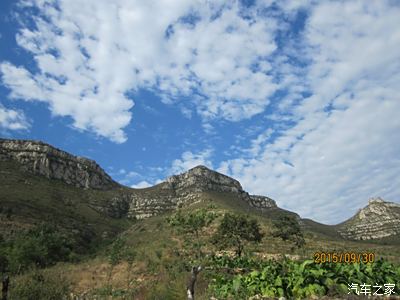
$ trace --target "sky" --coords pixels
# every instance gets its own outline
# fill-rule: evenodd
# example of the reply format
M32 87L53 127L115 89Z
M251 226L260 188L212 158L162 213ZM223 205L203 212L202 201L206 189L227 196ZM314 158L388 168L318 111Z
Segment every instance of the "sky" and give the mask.
M173 174L177 174L201 164L238 179L246 191L274 198L279 206L298 213L302 217L328 224L341 223L367 204L369 198L379 196L389 201L400 202L400 1L284 1L159 0L155 1L125 0L106 1L102 0L1 0L0 5L0 136L4 138L31 139L44 141L73 154L94 159L117 181L128 186L141 188L156 184Z

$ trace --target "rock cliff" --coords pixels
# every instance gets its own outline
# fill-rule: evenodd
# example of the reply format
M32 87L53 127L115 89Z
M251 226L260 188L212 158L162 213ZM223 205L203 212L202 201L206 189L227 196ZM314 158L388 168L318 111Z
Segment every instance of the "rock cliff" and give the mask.
M13 160L18 162L24 170L36 174L45 176L50 179L58 179L63 181L68 184L73 185L77 187L99 189L104 190L113 188L120 185L112 180L110 176L106 174L96 162L86 158L74 156L47 144L38 141L20 140L0 139L0 160Z
M250 195L245 191L237 180L202 166L198 166L178 175L173 175L158 185L144 189L132 189L118 184L94 161L81 157L77 157L39 141L0 139L0 161L17 161L16 167L25 171L52 179L60 180L67 184L81 188L99 190L97 196L87 198L88 204L91 208L112 218L130 218L143 219L182 207L192 205L208 197L203 195L212 192L222 193L225 198L244 203L250 207L261 210L268 215L275 215L279 209L274 200L264 196ZM377 239L396 235L400 235L400 204L385 202L382 198L370 199L368 206L362 209L353 217L347 221L335 226L323 225L345 238L358 240ZM309 222L310 231L318 225ZM303 220L296 214L298 221L303 225Z
M170 177L164 182L155 187L138 192L129 193L128 197L130 200L129 216L141 219L158 214L163 211L175 209L179 207L190 205L201 201L203 192L218 192L231 194L245 202L252 207L260 209L277 207L275 201L267 197L250 195L244 191L242 187L238 181L230 177L209 169L204 166L198 166L178 175L174 175Z
M371 198L367 206L357 212L358 213L350 219L343 223L338 225L339 229L338 230L342 237L349 239L362 240L377 239L395 235L400 235L400 204L385 201L381 198Z
M157 186L145 189L131 189L118 184L94 161L81 157L74 156L45 143L39 141L23 140L0 139L0 160L12 160L17 162L23 170L52 179L58 179L67 184L82 188L113 191L106 202L95 199L90 199L90 206L94 209L113 218L127 217L141 219L156 215L166 211L193 204L202 200L202 194L206 192L218 192L231 194L241 201L245 201L249 206L260 209L277 207L275 201L267 197L248 195L237 180L202 166L198 166L179 175L173 175Z

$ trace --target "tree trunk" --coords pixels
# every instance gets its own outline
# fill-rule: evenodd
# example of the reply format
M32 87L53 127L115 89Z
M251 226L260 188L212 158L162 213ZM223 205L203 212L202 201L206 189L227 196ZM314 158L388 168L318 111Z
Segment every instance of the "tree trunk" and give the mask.
M197 278L198 273L200 272L202 268L201 266L196 266L198 267L192 267L191 276L187 286L187 294L188 300L193 300L195 299L194 294L195 296L195 285Z
M239 239L237 242L237 252L236 250L238 257L241 257L243 250L243 246L240 241Z
M2 280L2 300L7 300L8 296L9 282L9 276L7 275L5 275Z

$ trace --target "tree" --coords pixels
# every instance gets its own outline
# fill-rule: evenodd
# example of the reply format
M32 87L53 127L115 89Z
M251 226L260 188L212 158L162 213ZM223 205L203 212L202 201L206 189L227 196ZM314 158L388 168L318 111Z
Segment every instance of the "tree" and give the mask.
M8 242L8 248L7 255L10 265L10 271L13 273L18 273L33 266L42 267L46 267L54 264L59 261L68 261L71 255L74 241L64 233L58 230L56 226L44 223L37 226L24 233L20 233Z
M132 268L136 257L136 251L129 245L127 245L126 240L120 237L117 237L110 246L107 250L107 259L110 267L108 271L107 282L107 287L110 294L112 290L112 283L111 281L114 268L123 261L127 261L127 289L130 290Z
M119 264L122 260L124 256L125 241L119 237L112 243L112 244L110 248L108 250L108 254L107 256L110 267L107 280L110 291L112 290L111 282L112 274L114 267Z
M229 213L226 213L223 218L213 238L213 243L218 245L222 248L231 247L235 247L237 256L241 256L243 252L245 244L248 242L253 242L258 243L263 239L263 234L258 223L256 219L251 219L247 216Z
M205 209L200 209L195 211L191 212L186 215L183 215L182 211L179 211L171 217L167 218L169 225L176 228L178 232L184 235L186 239L191 245L195 253L195 257L198 259L202 257L202 249L203 244L200 236L203 230L210 225L212 221L216 218L216 214Z
M194 260L192 260L191 275L187 285L187 297L192 300L194 299L195 291L195 285L198 275L203 268L202 263L203 255L202 248L205 244L201 238L204 229L208 227L216 217L216 214L205 209L198 209L200 210L192 211L185 215L180 211L166 219L169 225L177 229L180 234L183 234L192 253L194 252Z
M273 233L273 236L280 238L284 241L290 241L294 243L294 247L292 249L293 251L295 247L300 248L304 246L305 242L304 238L303 233L299 224L299 223L294 216L287 215L283 215L273 222L276 229Z
M136 257L136 252L131 248L127 248L124 253L124 257L128 264L127 267L127 287L129 291L131 280L131 275L132 267Z

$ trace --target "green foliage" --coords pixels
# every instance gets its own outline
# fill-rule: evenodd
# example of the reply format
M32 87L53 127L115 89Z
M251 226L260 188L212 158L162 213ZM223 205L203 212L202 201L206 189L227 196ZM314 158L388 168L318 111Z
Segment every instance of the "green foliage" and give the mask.
M260 264L260 261L254 258L247 256L235 257L234 259L228 256L224 255L222 256L214 256L210 257L210 259L209 264L215 268L217 269L222 268L230 269L233 270L239 268L251 269L258 268Z
M212 239L213 243L218 245L222 249L228 247L235 247L237 256L240 257L243 251L244 245L247 242L254 242L258 243L262 240L263 234L260 229L260 227L257 220L241 215L229 213L226 213L223 218L215 234Z
M201 249L204 243L201 239L201 235L204 229L210 225L217 216L215 213L206 209L198 209L200 210L191 211L185 215L180 210L172 216L167 219L167 223L174 228L176 228L179 233L184 235L186 239L187 245L195 251L195 255L196 259L201 258L202 254Z
M171 280L167 283L161 283L157 284L153 287L151 289L147 295L146 294L146 299L157 300L161 299L166 300L186 299L186 293L185 291L186 289L184 285L181 281L175 280Z
M59 261L68 261L72 256L73 240L64 234L57 230L57 228L48 224L42 224L26 232L14 237L14 239L6 242L0 243L0 257L2 268L5 268L12 273L20 272L32 267L45 267L54 264Z
M397 283L400 276L400 267L396 267L390 263L380 260L372 264L338 264L334 263L316 264L311 260L307 260L303 262L297 262L289 260L281 261L259 261L257 268L244 274L237 275L221 274L220 272L214 276L213 281L210 288L215 297L225 299L229 298L246 299L251 296L260 295L264 297L285 297L291 299L302 299L311 297L327 295L340 295L347 294L348 290L348 284L353 283L361 284L363 283L372 284ZM224 264L238 267L243 265L244 260L232 259L228 262L229 258L225 257ZM254 266L254 262L248 260L244 262L250 266ZM216 260L214 264L219 265L221 261ZM395 293L399 293L399 287Z
M212 221L216 218L216 213L212 212L205 209L201 209L194 211L187 213L189 214L184 215L182 211L180 210L171 217L167 218L167 222L172 226L177 228L181 232L185 234L192 234L198 236L201 230L210 225Z
M11 288L9 298L11 300L34 300L41 299L45 300L66 299L70 292L70 284L66 278L60 274L49 274L37 269L29 273L19 277L17 280L13 281L10 285Z
M119 237L108 247L107 252L107 257L110 267L108 271L107 282L107 286L98 291L101 295L115 296L119 293L122 293L122 291L114 290L111 283L112 274L114 267L123 261L125 261L128 263L127 270L127 275L126 279L127 283L127 290L130 291L131 279L131 273L133 264L137 255L136 251L131 248L133 247L128 246L126 242L123 238Z
M124 258L127 262L128 263L127 276L127 285L128 289L129 289L131 281L131 273L133 264L137 255L136 251L135 251L131 248L126 248L124 252Z
M108 250L107 257L110 265L113 267L120 263L124 257L125 255L125 244L126 244L124 240L120 238L117 238L111 245L109 249Z
M9 261L7 253L7 249L6 244L2 235L0 235L0 274L2 274L8 271L9 267Z
M289 241L293 242L295 247L300 248L304 246L305 242L304 238L303 233L298 222L294 216L284 215L278 218L278 220L274 221L274 225L277 229L273 232L273 236L281 238L284 241Z

